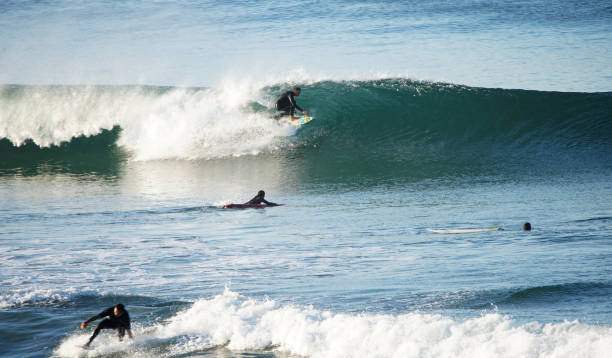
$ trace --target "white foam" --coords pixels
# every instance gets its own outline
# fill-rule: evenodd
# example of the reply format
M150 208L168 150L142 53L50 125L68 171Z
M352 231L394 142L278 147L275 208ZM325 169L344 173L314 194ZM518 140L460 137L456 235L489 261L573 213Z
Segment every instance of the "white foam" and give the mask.
M172 158L189 159L203 158L207 159L258 153L265 150L273 150L284 144L282 138L295 134L295 130L286 123L274 121L266 111L252 111L247 108L249 103L257 102L268 108L272 107L272 100L261 93L262 84L237 81L229 82L219 89L197 89L173 88L161 93L156 89L141 87L23 87L17 95L3 94L0 98L0 138L6 138L16 145L21 145L29 138L42 147L61 144L81 135L88 136L99 134L103 129L109 130L118 125L122 130L118 144L132 153L135 160L168 159Z
M497 313L491 313L461 321L446 316L413 312L399 315L375 314L346 314L318 310L314 308L278 304L271 300L256 301L226 289L225 293L210 299L197 300L190 308L175 315L166 322L136 329L137 339L128 347L143 354L161 343L168 345L169 354L183 354L221 345L235 351L272 350L314 358L349 357L539 357L605 357L612 349L612 328L582 324L578 322L518 324L511 319ZM63 356L75 356L74 344L86 342L86 336L79 334L68 337L54 353ZM119 350L128 348L112 341L98 341L90 355L106 353L97 349Z
M0 294L0 309L5 309L17 306L32 304L39 304L63 302L70 300L75 296L83 293L74 288L69 288L65 290L59 291L52 289L26 289L16 290L9 293Z

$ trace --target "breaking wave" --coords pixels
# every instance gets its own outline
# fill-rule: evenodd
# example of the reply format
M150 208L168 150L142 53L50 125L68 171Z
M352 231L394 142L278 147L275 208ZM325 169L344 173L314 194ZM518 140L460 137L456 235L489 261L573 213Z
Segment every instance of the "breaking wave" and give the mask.
M13 166L34 156L49 158L117 151L126 154L113 156L109 160L212 159L251 155L269 155L303 159L307 165L315 163L320 168L352 167L358 172L380 171L419 172L495 169L596 167L610 168L609 158L612 153L612 93L570 93L480 88L397 79L362 81L322 81L305 84L298 102L310 111L316 120L299 130L271 118L275 96L294 84L288 83L271 85L230 83L219 89L133 86L2 86L0 93L0 151L6 159L0 161L4 167Z
M320 358L335 357L571 357L604 357L612 348L612 331L611 327L582 324L576 321L544 324L536 322L520 324L498 313L486 313L476 318L457 320L443 315L412 312L397 315L383 314L351 314L323 311L310 307L278 304L271 300L254 300L226 289L224 293L209 299L201 299L162 322L135 326L135 340L119 343L114 335L104 334L99 336L90 351L78 347L87 341L88 332L76 332L69 336L56 348L54 355L65 357L96 356L128 352L135 355L178 356L222 348L240 352L280 352L306 357Z

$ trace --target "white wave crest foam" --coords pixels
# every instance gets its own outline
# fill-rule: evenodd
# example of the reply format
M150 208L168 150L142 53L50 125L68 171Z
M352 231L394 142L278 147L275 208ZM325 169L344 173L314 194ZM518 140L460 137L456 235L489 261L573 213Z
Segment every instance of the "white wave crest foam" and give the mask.
M122 130L117 144L132 153L135 160L216 158L258 153L265 150L273 150L284 144L283 138L295 134L295 130L286 123L274 121L266 108L271 108L273 99L261 93L262 85L236 81L227 81L220 89L129 87L78 86L55 86L10 88L6 86L0 89L0 138L6 138L16 145L22 145L28 138L41 147L47 147L69 141L74 137L95 135L119 125ZM254 102L259 107L256 111L251 107Z
M59 346L55 353L61 356L97 355L123 351L145 356L154 349L155 354L167 356L187 354L222 346L235 351L275 351L313 358L352 357L526 357L605 357L612 349L612 328L571 322L542 324L535 322L521 325L502 315L493 313L462 321L435 314L409 313L398 315L376 314L348 314L317 310L311 307L283 306L269 300L257 301L227 290L223 294L210 299L197 300L190 308L175 315L166 322L136 329L137 338L131 343L117 343L115 337L108 335L89 352L74 347L85 342L88 335L75 333Z
M84 293L74 288L68 288L68 289L61 291L50 289L22 289L11 292L0 294L0 309L7 309L18 306L29 305L39 305L52 304L60 302L64 302L73 299L74 297Z

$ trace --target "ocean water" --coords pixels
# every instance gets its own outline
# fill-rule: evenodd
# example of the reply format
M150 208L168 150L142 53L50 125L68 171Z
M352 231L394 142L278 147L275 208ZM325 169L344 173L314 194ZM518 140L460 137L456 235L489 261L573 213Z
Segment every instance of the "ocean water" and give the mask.
M612 7L605 1L521 2L517 1L325 2L67 1L6 1L0 4L0 316L0 357L610 357L612 350L612 53ZM135 338L119 342L114 331L103 331L88 350L81 348L96 326L80 329L80 322L119 302L127 305ZM303 90L297 101L316 119L300 128L272 119L275 96L298 84ZM259 209L224 210L224 204L245 202L261 189L282 206ZM496 229L443 235L431 230ZM521 231L524 222L531 222L533 231Z

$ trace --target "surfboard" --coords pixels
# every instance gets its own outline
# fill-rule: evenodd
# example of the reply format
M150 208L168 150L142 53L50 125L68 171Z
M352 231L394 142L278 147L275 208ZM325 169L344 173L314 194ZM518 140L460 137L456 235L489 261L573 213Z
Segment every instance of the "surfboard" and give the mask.
M231 209L250 208L261 208L279 206L285 205L283 204L272 205L264 204L239 204L231 203L224 205L225 210L226 209Z
M425 229L427 230L434 233L441 234L453 234L472 233L490 231L501 231L504 229L500 228L482 228L480 229Z
M313 117L303 116L304 117L299 117L295 119L290 120L290 124L293 126L300 126L305 124L308 123L314 119Z

